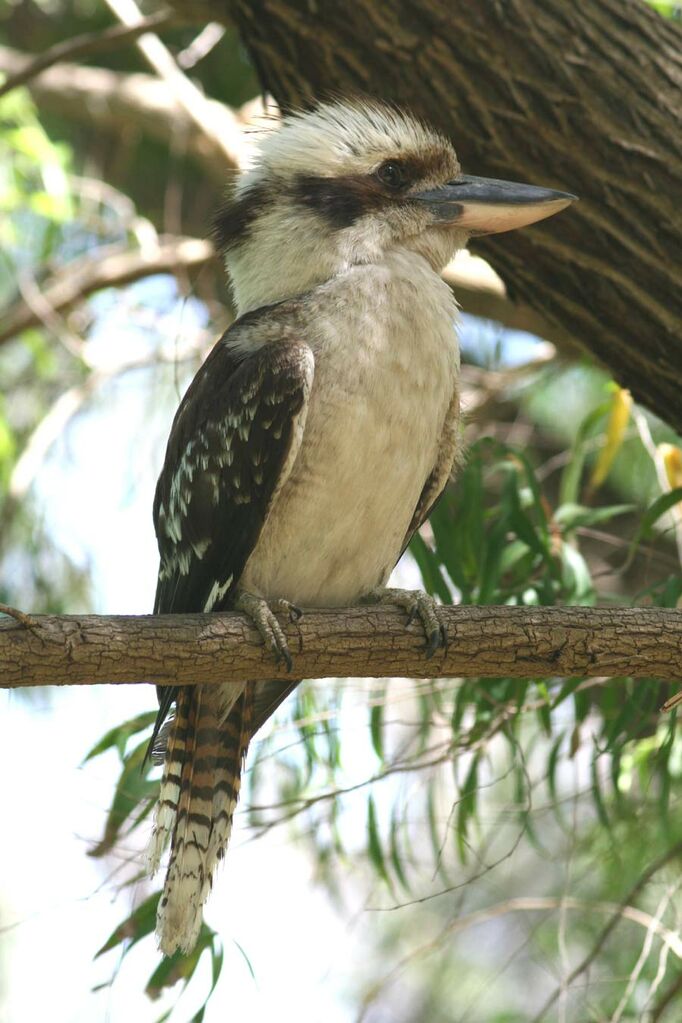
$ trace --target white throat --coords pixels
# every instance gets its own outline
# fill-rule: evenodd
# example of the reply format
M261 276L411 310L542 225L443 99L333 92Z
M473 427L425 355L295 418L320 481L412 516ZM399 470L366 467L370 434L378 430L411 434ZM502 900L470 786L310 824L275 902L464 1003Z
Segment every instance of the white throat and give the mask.
M238 316L266 305L306 293L346 273L354 267L389 265L396 257L416 260L415 266L426 262L432 271L437 272L448 263L455 251L466 243L466 235L460 231L427 231L391 246L384 224L373 218L367 218L360 228L355 224L352 229L332 232L324 231L316 215L299 209L288 210L278 207L261 215L248 238L238 247L227 253L226 262Z

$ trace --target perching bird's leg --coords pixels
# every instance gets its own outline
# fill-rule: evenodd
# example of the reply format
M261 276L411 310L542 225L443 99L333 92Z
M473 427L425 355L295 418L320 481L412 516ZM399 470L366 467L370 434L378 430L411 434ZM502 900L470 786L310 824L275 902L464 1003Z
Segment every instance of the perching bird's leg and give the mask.
M423 626L426 639L426 658L431 658L440 647L446 649L448 642L447 628L440 616L440 607L433 597L422 591L378 587L363 595L362 603L390 604L397 605L405 609L408 613L407 625L411 624L418 615Z
M244 591L239 594L234 603L234 609L243 613L252 621L259 633L265 645L273 655L277 664L284 660L287 671L292 671L292 660L285 635L276 617L276 613L287 613L291 622L296 622L301 618L303 613L301 609L292 603L284 599L278 599L270 602L254 594Z

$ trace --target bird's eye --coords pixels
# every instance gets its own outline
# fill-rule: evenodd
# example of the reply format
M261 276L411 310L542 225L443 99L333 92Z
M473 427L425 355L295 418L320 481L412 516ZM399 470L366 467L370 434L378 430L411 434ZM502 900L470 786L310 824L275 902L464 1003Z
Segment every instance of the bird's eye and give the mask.
M377 177L381 183L392 189L399 189L405 185L407 177L404 167L399 162L393 161L387 161L380 166L376 172Z

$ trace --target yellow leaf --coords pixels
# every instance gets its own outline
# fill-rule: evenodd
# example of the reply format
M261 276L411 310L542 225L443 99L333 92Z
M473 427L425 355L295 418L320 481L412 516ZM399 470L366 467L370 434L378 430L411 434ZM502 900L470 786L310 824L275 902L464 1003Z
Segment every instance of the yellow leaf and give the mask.
M666 473L671 489L682 486L682 449L670 443L662 443L657 446L657 451L660 457Z
M605 441L593 469L589 483L589 490L594 491L604 482L611 468L616 455L622 445L629 420L632 403L632 398L630 392L623 388L618 388L614 393L605 435Z

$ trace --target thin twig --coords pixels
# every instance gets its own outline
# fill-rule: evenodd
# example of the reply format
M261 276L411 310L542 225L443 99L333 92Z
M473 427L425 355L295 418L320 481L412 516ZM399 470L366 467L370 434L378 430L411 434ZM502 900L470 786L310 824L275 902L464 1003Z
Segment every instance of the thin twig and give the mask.
M657 932L670 901L682 882L678 880L675 884L669 886L664 893L660 900L655 913L648 926L640 954L636 963L629 977L625 989L609 1023L620 1023L629 1001L652 948L654 936Z
M202 28L198 35L194 38L190 44L177 54L176 60L180 67L185 71L195 67L199 62L209 55L222 39L226 32L226 27L216 22L210 22Z
M558 999L563 986L567 988L588 969L603 947L617 925L624 915L627 908L656 873L675 857L682 855L682 841L680 841L656 859L640 877L624 899L622 903L602 931L591 950L565 980L562 986L558 987L547 1000L539 1012L533 1018L532 1023L539 1023Z
M38 623L34 618L18 609L4 603L0 602L0 613L8 616L14 619L25 628L35 630L38 628Z
M57 338L68 353L77 358L82 358L84 343L83 339L73 332L68 325L50 303L29 273L21 271L16 275L16 282L24 302L36 319L45 329L48 334L52 334Z
M650 1023L658 1023L663 1017L667 1009L676 998L676 996L682 992L682 971L666 990L654 1007L650 1019Z
M625 902L617 907L612 903L591 901L572 898L538 897L518 897L506 900L490 907L457 917L442 928L434 939L404 957L372 987L364 999L356 1023L362 1023L370 1006L375 1002L381 991L413 962L439 947L444 939L467 929L512 913L548 912L565 909L582 912L609 913L617 911L607 927L611 928L613 920L627 919L646 928L649 933L657 935L661 940L678 958L682 960L682 940L678 934L663 925L659 919Z

